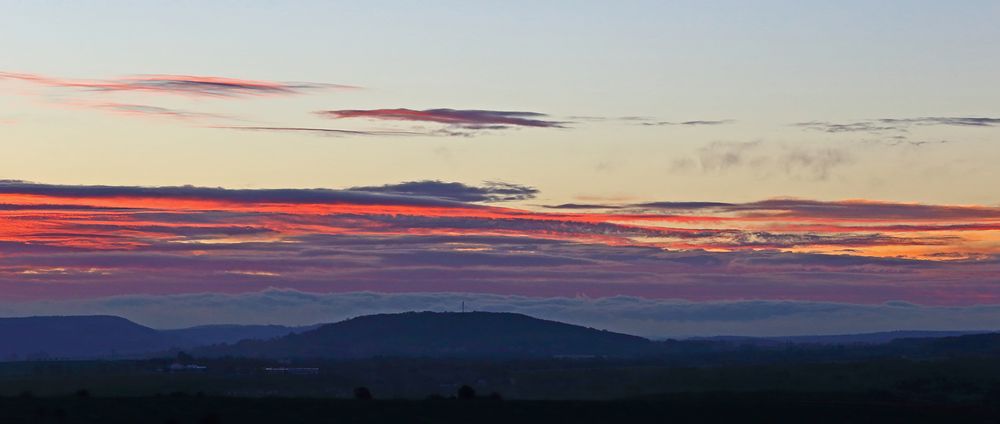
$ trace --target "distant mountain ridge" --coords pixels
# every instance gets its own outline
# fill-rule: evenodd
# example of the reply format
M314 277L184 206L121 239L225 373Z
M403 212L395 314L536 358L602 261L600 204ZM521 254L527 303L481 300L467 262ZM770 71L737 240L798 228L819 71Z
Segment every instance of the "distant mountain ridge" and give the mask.
M887 346L909 357L934 357L957 356L989 356L996 357L1000 356L1000 332L930 338L909 338L894 340Z
M0 318L0 360L31 359L76 359L130 357L176 349L186 349L199 346L221 343L231 343L246 339L269 339L308 329L313 327L255 326L225 325L196 327L176 330L158 330L137 324L122 317L96 315L92 316L52 316L9 318Z
M409 312L397 314L384 314L364 316L322 326L314 330L267 341L244 341L234 345L218 346L197 350L195 354L220 356L225 355L278 358L354 358L378 356L421 357L484 357L631 356L656 351L655 343L645 338L530 317L522 314L481 312Z
M0 318L0 359L31 358L37 359L50 358L81 358L114 357L168 349L180 341L149 327L142 326L123 318L112 316L53 316L48 317Z
M922 331L903 330L897 331L850 334L821 335L783 336L765 336L761 337L745 336L729 336L693 337L684 340L717 341L733 342L760 345L789 344L816 344L821 345L844 344L885 344L900 339L935 338L982 334L990 332L986 331Z
M0 360L137 358L164 354L174 349L182 349L201 356L237 356L281 359L290 358L344 359L374 357L484 357L507 358L573 357L634 357L656 355L697 362L725 352L733 360L764 354L777 359L784 358L822 360L869 357L919 358L965 356L1000 355L1000 333L920 331L903 331L849 335L764 338L726 337L659 341L512 313L469 312L463 313L410 312L363 316L331 324L304 327L215 325L173 330L156 330L116 316L67 316L0 318Z

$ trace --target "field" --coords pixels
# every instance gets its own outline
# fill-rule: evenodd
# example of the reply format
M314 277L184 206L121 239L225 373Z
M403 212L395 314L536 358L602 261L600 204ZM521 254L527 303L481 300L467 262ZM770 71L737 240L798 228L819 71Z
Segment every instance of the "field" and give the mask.
M0 362L0 422L71 423L245 423L370 422L374 423L543 422L566 419L575 422L700 422L707 421L772 422L982 422L1000 413L1000 358L976 358L932 360L885 359L849 362L732 364L713 366L680 366L663 361L591 360L520 360L516 361L379 358L375 359L284 364L319 367L317 375L275 375L264 372L263 367L277 365L267 361L240 359L205 360L206 371L173 373L163 370L172 360L49 362ZM364 386L372 391L375 400L354 400L353 389ZM467 384L478 393L474 399L457 399L457 388Z
M60 397L44 398L0 398L0 414L5 422L52 423L289 423L483 423L550 422L594 423L623 422L907 422L982 422L997 415L998 409L992 406L897 402L839 395L817 394L807 396L782 393L733 394L728 392L695 395L673 395L655 399L610 401L528 401L480 400L382 400L368 401L307 398L229 398L190 396L129 397L119 398Z

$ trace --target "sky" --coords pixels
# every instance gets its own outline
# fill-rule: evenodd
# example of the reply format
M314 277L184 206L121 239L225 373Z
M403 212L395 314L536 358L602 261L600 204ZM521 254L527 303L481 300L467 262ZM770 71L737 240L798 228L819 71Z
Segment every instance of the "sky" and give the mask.
M1000 98L999 74L1000 4L990 1L942 2L646 2L263 2L3 1L0 33L0 212L0 315L114 313L157 327L237 322L307 324L368 313L421 309L444 310L465 300L485 310L520 311L650 336L737 334L798 334L916 329L995 329L1000 326Z

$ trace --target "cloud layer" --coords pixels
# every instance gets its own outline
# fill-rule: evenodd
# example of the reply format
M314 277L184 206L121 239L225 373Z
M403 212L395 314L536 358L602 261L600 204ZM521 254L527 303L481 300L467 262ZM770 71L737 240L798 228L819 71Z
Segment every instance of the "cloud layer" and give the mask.
M672 201L625 204L559 206L542 210L502 207L490 202L528 199L537 192L533 188L500 182L476 186L432 180L347 189L283 189L237 190L197 187L64 186L5 181L0 182L0 301L144 294L207 292L241 293L275 287L318 292L465 292L537 296L628 296L698 300L775 299L872 303L897 300L939 305L1000 304L999 208L984 206L920 205L859 200L828 202L800 199L775 199L747 203Z

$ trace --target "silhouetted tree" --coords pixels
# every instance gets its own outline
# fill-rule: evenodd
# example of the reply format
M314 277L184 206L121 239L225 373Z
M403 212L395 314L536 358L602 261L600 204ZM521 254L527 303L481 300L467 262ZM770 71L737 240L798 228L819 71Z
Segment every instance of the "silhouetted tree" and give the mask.
M185 365L190 364L194 362L194 357L186 352L180 351L177 355L176 359L179 364Z
M372 400L373 396L370 390L366 387L358 387L353 390L353 395L355 399L360 400Z
M476 393L475 389L468 385L462 385L458 390L457 395L458 399L467 400L476 398Z
M86 389L80 389L75 392L75 396L79 398L89 398L90 396L90 392Z
M499 401L504 399L503 398L502 395L498 392L492 392L488 397L488 399L493 400Z

